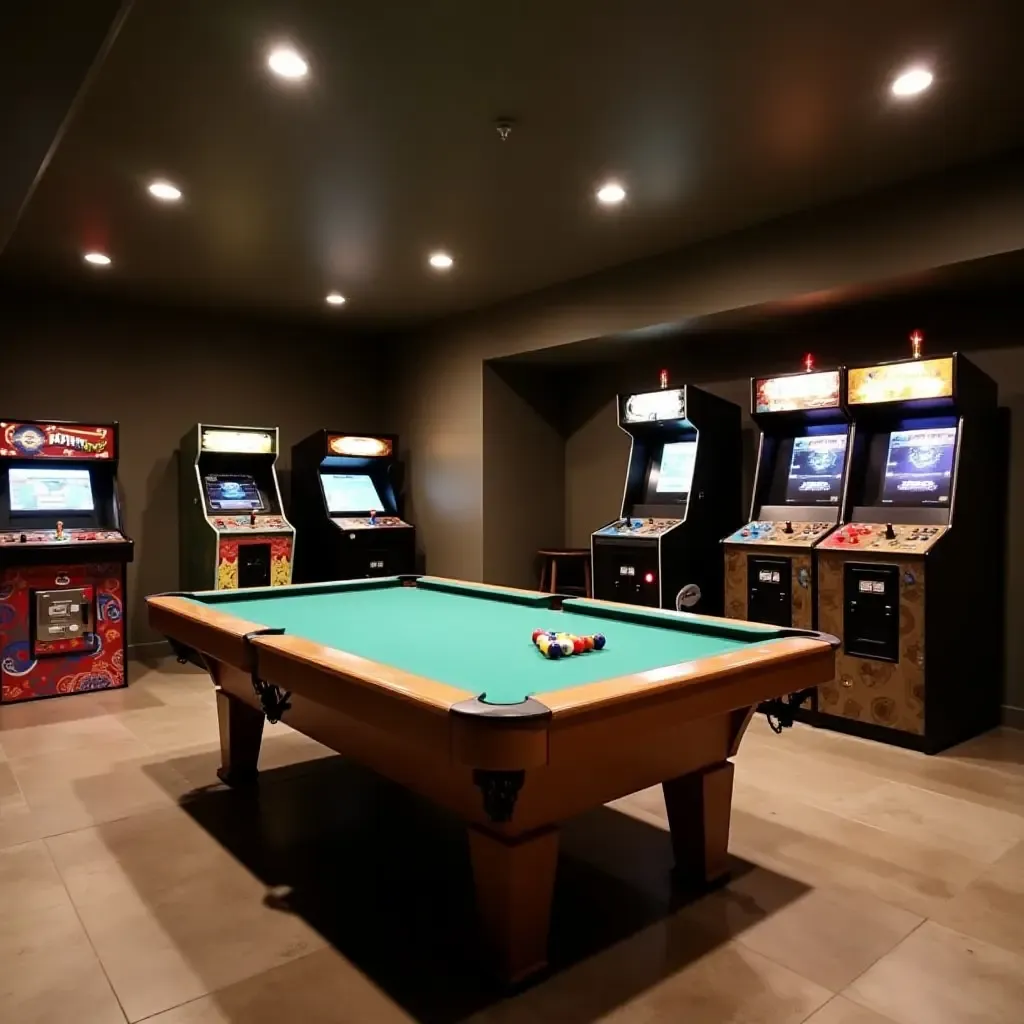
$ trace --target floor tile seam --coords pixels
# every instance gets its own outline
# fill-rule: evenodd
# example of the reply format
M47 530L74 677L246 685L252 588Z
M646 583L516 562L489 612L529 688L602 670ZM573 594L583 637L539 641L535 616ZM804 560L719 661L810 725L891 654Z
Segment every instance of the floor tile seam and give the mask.
M846 985L839 994L863 1008L879 1013L877 1009L859 1001L849 992L857 983L862 978L886 957L890 955L901 946L912 938L922 927L931 922L932 918L924 918L894 946L885 953L878 957ZM879 1014L884 1017L884 1014Z
M47 839L40 839L45 849L47 857L64 890L71 908L87 941L95 959L126 1023L128 1022L128 1015L97 948L61 871Z
M918 914L876 897L871 898L890 909L908 914L918 919L914 926L892 944L888 949L876 956L864 970L848 983L847 987L852 984L865 972L875 965L878 961L892 952L931 918ZM829 988L821 982L807 977L790 965L777 960L771 952L750 945L745 938L745 930L731 937L746 948L758 953L777 964L824 988ZM813 892L826 894L835 892L854 897L863 895L837 885L808 886L808 895ZM839 995L842 991L835 991L832 995Z
M246 984L273 972L298 963L326 949L335 949L329 942L324 945L265 969L257 973L220 985L205 992L148 1014L133 1021L125 1015L129 1024L143 1024L171 1011L199 1002L204 999L215 998L218 994L236 986Z
M1011 818L1021 819L1021 834L1016 841L1024 841L1024 807L1020 813L1006 809L989 807L970 797L953 796L947 793L942 793L912 782L889 780L887 784L903 786L913 790L975 806L985 811ZM1008 777L1017 778L1021 777L1012 775Z

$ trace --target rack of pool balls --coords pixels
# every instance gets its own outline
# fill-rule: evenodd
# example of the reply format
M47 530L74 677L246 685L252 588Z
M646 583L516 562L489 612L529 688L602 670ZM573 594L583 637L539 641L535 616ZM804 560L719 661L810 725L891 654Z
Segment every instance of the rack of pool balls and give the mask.
M606 642L604 635L599 633L590 635L580 636L565 632L557 632L538 629L533 631L532 638L535 645L544 656L552 660L590 651L604 649Z

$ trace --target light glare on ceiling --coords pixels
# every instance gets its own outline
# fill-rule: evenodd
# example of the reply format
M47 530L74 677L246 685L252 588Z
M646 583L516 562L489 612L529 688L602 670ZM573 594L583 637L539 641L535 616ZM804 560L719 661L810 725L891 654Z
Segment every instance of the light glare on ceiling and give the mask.
M330 305L335 306L342 306L346 301L344 296L337 292L331 292L326 297L325 301Z
M617 182L608 182L601 187L596 193L598 201L605 205L615 205L621 202L625 199L626 195L625 189Z
M98 252L89 252L84 255L84 260L89 263L96 266L106 266L111 264L111 258L105 254Z
M155 198L165 202L175 202L181 199L182 193L178 188L169 182L162 180L156 180L148 185L148 192Z
M891 86L891 91L894 96L901 98L911 97L920 94L929 88L933 82L934 75L927 68L915 67L900 74L893 82Z
M432 267L439 270L445 270L449 269L453 266L454 262L453 258L449 254L439 251L431 254L429 258L429 262Z
M267 58L267 64L270 70L280 77L290 80L299 80L305 78L309 70L307 61L293 48L289 46L279 46L271 50Z

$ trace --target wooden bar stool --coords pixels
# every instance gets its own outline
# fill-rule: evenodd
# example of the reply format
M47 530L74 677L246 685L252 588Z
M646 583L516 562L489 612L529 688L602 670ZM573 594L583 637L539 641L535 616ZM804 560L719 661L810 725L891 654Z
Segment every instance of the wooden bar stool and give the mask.
M538 553L541 563L539 590L547 593L569 592L578 593L588 597L592 595L590 549L540 549ZM583 585L575 584L558 586L559 562L568 562L576 568L582 563L582 575Z

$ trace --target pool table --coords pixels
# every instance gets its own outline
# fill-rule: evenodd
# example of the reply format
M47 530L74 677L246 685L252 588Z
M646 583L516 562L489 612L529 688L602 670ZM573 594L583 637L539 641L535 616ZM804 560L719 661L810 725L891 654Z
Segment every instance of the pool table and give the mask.
M147 600L151 625L169 639L179 656L205 664L216 687L224 783L254 782L264 721L283 722L446 808L466 822L481 931L494 967L506 982L520 980L545 965L560 821L643 788L662 783L678 873L687 883L714 883L726 873L734 755L759 703L780 700L833 678L836 639L825 634L428 577L400 577L274 588L152 596ZM549 661L531 641L534 628L606 636L606 648Z

